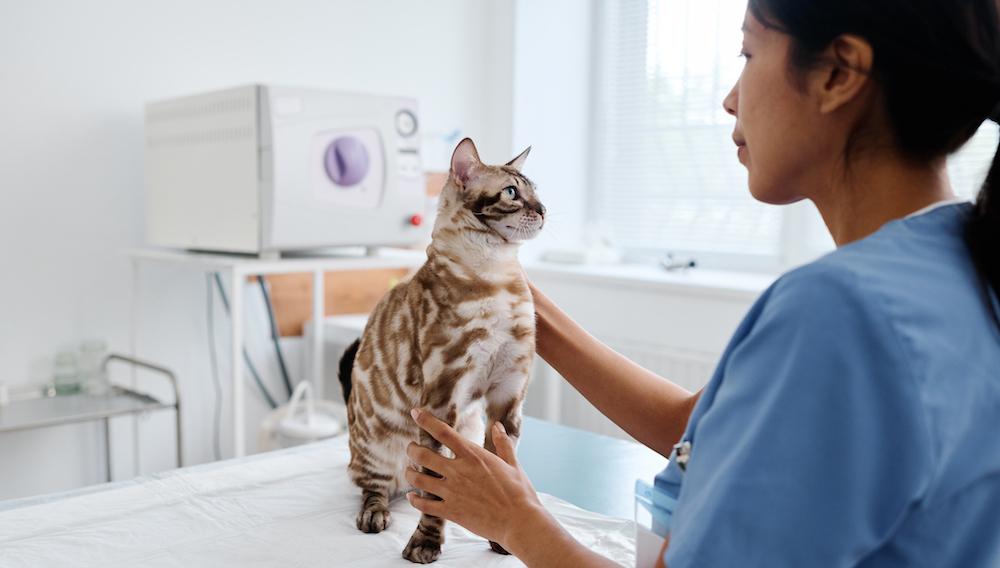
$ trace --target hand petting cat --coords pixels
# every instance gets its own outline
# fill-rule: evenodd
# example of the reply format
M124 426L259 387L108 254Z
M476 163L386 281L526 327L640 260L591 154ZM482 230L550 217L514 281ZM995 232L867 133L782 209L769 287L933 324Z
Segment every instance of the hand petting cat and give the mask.
M516 523L510 523L511 519L535 515L548 515L543 508L527 476L517 463L514 442L507 434L500 422L496 422L490 433L496 450L496 455L461 436L457 431L429 413L415 409L412 413L418 426L451 450L455 457L449 458L417 444L410 444L406 452L411 461L443 476L439 478L411 469L406 472L406 479L412 486L437 496L440 500L422 497L413 492L407 494L410 503L422 512L456 522L478 535L506 547Z
M440 474L440 478L411 469L406 472L406 479L412 486L438 498L421 497L415 492L408 493L407 498L414 507L426 514L452 521L508 550L528 566L585 568L619 566L608 559L587 549L566 532L541 504L527 476L517 463L514 441L508 436L500 422L496 423L489 434L496 450L494 454L463 437L455 430L429 412L414 409L411 413L420 428L452 451L454 458L449 458L422 446L411 444L407 449L407 455L414 464Z

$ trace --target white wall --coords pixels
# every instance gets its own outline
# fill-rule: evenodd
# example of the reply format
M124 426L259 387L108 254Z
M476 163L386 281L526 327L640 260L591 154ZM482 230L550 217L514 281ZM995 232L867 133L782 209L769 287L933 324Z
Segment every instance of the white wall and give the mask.
M475 138L485 159L503 159L511 152L513 2L498 0L387 0L211 1L185 0L136 2L125 0L82 2L5 2L0 9L0 184L0 266L0 381L19 386L46 378L47 361L60 346L72 346L87 337L106 338L114 350L127 351L131 292L129 265L123 251L142 244L142 105L148 100L254 82L350 89L419 97L425 134L459 130ZM204 319L204 282L199 275L157 269L144 272L138 284L145 302L140 312L139 354L163 362L180 373L186 404L187 462L210 460L212 389L208 373ZM0 436L0 498L68 488L101 480L99 430L93 426ZM174 466L168 415L143 420L141 473ZM133 475L129 422L115 424L115 472L119 478ZM258 305L251 305L248 328L263 367L269 357ZM248 419L252 423L264 408L251 394Z
M515 15L513 119L513 140L516 151L530 145L533 149L524 171L538 185L539 195L548 210L545 228L536 240L526 244L521 255L522 260L532 260L547 248L571 246L579 241L586 207L586 193L589 180L589 125L591 117L590 97L592 70L591 56L592 0L518 0Z

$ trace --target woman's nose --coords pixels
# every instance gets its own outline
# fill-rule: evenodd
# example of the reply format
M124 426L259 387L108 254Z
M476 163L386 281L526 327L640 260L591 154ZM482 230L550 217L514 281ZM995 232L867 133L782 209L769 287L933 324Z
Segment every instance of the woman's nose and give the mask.
M737 116L738 100L738 92L739 82L737 81L734 85L729 93L724 99L722 104L725 111L732 116Z

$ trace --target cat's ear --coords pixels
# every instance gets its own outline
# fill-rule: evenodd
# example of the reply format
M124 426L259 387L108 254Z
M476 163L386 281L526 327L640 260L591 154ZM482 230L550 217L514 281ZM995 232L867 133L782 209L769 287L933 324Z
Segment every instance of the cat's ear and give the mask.
M529 146L521 153L506 164L506 165L515 169L520 172L531 150L531 146Z
M460 186L464 187L473 179L483 172L485 168L480 159L474 143L470 138L465 138L459 143L454 152L451 161L451 175Z

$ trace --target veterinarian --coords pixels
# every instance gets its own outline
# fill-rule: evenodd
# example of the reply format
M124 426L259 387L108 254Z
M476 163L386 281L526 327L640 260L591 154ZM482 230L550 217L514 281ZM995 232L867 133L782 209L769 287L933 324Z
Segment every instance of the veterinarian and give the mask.
M722 105L736 120L734 135L739 161L749 169L749 192L760 201L778 205L808 199L815 203L838 247L835 252L783 276L762 295L736 331L707 387L695 396L623 358L586 333L536 289L537 352L606 415L641 442L673 459L655 485L677 502L666 519L671 529L659 557L666 566L1000 566L1000 197L1000 156L995 158L976 203L956 201L948 180L945 161L986 121L1000 119L1000 29L997 0L750 0L744 26L744 72ZM456 452L452 460L413 445L410 457L444 476L440 479L411 472L408 481L444 500L409 497L415 508L453 521L502 545L530 566L603 566L611 563L575 542L540 505L515 456L513 443L499 428L493 432L499 458L463 440L445 424L417 410L416 423Z

